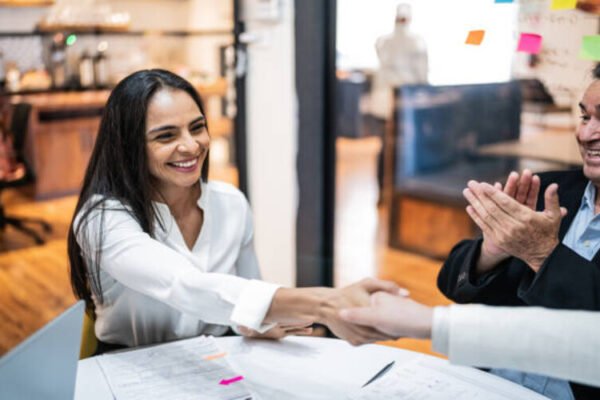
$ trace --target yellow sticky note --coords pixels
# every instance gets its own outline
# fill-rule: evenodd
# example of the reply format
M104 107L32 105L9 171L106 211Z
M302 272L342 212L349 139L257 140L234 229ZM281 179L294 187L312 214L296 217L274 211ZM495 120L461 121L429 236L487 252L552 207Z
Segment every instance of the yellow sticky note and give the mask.
M558 10L575 9L577 1L578 0L552 0L551 6L550 9L553 10Z
M465 44L476 45L480 45L482 42L485 34L485 30L472 30L474 31L469 31Z

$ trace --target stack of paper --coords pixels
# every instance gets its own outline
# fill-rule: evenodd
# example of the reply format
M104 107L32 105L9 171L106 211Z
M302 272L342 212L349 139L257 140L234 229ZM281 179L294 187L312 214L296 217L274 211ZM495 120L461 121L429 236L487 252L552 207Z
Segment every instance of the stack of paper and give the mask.
M98 358L99 363L116 400L161 400L165 399L176 400L249 400L253 398L245 383L244 378L231 367L224 352L220 350L213 337L203 337L155 346L143 349L105 355Z

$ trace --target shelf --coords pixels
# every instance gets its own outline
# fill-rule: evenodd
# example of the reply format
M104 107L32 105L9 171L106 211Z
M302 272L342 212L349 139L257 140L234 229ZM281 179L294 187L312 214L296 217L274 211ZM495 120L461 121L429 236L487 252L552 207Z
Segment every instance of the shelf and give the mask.
M49 6L54 4L54 0L0 0L0 6L11 7L36 7Z
M227 81L223 77L219 77L207 83L195 84L195 88L199 93L203 99L210 96L219 96L223 97L226 95L227 87Z
M41 95L45 94L66 93L72 93L93 92L101 90L111 89L110 87L96 88L92 89L88 88L70 88L67 87L63 88L55 88L33 89L27 89L16 91L17 92L7 91L0 87L0 97L14 96L25 95Z
M139 37L150 36L189 37L200 36L216 36L233 35L233 27L231 30L225 29L186 30L179 31L161 30L125 30L110 28L112 29L100 29L96 27L83 28L83 27L72 28L66 27L49 30L23 31L12 31L0 32L0 38L5 37L20 37L43 36L49 36L61 32L85 36L88 35L106 35L135 36Z
M60 91L17 95L15 94L7 94L8 101L13 104L23 102L29 103L37 110L41 112L64 112L67 110L75 110L95 108L102 109L110 94L110 90L87 90L85 91ZM211 116L209 110L206 110L208 115L208 125L211 136L215 138L217 137L230 136L233 132L233 123L231 119L220 116ZM226 90L227 84L223 78L219 78L210 83L194 85L204 100L212 96L223 96Z
M17 96L42 95L63 94L70 93L74 94L81 93L92 93L106 91L110 91L113 87L108 87L104 88L96 88L92 89L84 88L67 88L53 89L55 88L22 90L17 92L11 92L0 89L0 97ZM227 82L223 77L218 77L206 83L195 84L194 87L199 92L203 99L209 96L226 96Z
M94 34L98 32L107 33L125 33L129 31L129 24L113 25L85 25L79 24L75 25L55 24L49 25L40 21L37 26L36 32L53 34L59 32L82 32Z
M108 90L88 90L90 91L72 92L54 92L40 93L25 95L9 95L9 102L14 104L23 102L31 104L37 110L45 112L51 112L85 108L102 108L106 102L110 93Z

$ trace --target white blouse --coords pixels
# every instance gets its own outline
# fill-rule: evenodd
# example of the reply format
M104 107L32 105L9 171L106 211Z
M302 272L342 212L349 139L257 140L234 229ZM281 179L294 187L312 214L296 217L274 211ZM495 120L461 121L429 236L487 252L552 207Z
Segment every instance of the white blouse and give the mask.
M103 241L98 249L99 211L92 211L77 238L88 265L92 265L87 251L101 251L100 276L104 300L102 304L93 296L96 311L95 334L103 342L134 346L167 341L204 334L223 335L229 326L241 325L262 331L268 328L262 322L269 308L274 294L279 286L261 281L258 263L253 245L253 225L250 207L244 195L233 186L219 182L201 183L202 193L197 204L204 212L203 226L193 248L189 250L167 204L153 202L162 225L155 221L155 239L149 236L117 199L104 202ZM85 206L75 220L76 228Z

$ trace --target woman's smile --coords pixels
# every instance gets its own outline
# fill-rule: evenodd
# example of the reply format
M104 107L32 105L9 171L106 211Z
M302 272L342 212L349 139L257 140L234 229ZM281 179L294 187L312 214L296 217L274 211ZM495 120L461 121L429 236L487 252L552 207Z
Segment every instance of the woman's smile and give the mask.
M179 172L187 173L196 171L199 165L199 157L189 159L180 161L172 162L167 163L167 165L173 168Z

